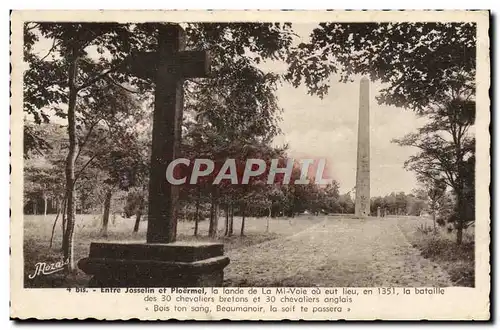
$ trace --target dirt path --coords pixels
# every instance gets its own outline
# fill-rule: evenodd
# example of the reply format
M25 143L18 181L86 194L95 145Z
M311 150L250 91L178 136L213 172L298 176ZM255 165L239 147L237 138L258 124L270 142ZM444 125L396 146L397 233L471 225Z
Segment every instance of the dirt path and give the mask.
M451 286L448 275L439 266L424 258L408 242L397 226L397 219L387 218L383 219L369 218L365 220L334 217L325 217L325 221L295 235L283 239L279 239L242 249L233 250L228 253L232 263L225 269L225 285L232 286L355 286L359 287L370 286Z

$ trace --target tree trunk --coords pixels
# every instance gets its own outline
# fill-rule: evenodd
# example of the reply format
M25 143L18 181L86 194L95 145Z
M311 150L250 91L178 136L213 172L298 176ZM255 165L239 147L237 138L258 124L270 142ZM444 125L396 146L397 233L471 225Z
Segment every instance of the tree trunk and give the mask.
M80 200L79 193L78 195L78 190L75 189L74 192L74 198L75 212L75 216L76 214L77 216L79 207L78 207ZM76 179L76 175L75 174L75 179L73 183L75 186L76 187L75 183ZM75 159L75 165L76 163L76 157Z
M269 211L267 219L266 228L266 233L270 232L269 231L269 226L271 215L272 207L269 207Z
M220 212L220 205L218 201L216 201L215 206L215 217L214 226L215 232L217 235L218 231L219 216Z
M139 204L136 211L136 223L135 221L133 232L137 233L139 229L140 223L141 218L144 211L144 206L145 202L142 196L141 197L139 201Z
M133 231L135 233L137 233L139 229L140 220L142 215L142 212L140 208L139 208L136 213L136 219Z
M104 205L104 209L102 225L101 234L102 236L107 237L108 226L109 220L111 201L112 196L112 192L113 191L109 190L106 194Z
M32 205L33 207L33 215L37 215L37 205L36 200L34 200Z
M436 212L434 209L433 214L433 221L434 233L437 233L436 220Z
M245 206L243 206L242 209L242 221L241 225L240 236L244 236L245 219Z
M47 197L44 193L44 218L46 218L47 212L48 200L47 202Z
M464 208L463 194L462 191L458 191L460 192L457 192L457 220L456 218L457 223L456 227L457 231L456 240L457 245L461 245L463 240L463 233L465 218L464 220L465 215Z
M463 157L460 146L461 146L460 139L458 138L455 140L456 144L456 158L458 174L456 181L456 185L454 190L457 199L456 210L456 226L457 231L456 240L457 245L461 245L463 240L463 232L465 221L466 214L465 209L464 193L463 166L462 168Z
M463 177L464 175L463 166L463 162L462 141L461 136L457 135L455 130L453 135L453 139L455 143L455 152L457 168L458 176L457 174L455 191L457 199L457 223L456 227L457 231L456 241L457 245L461 245L463 240L463 231L465 219L464 200L464 181Z
M68 121L68 126L69 148L65 170L66 178L67 212L67 225L63 240L63 252L64 258L67 262L67 270L72 272L75 268L74 255L73 251L75 219L76 212L74 190L75 172L75 164L78 148L78 142L76 128L76 117L75 113L77 93L76 83L77 69L77 64L78 56L76 46L72 50L72 54L70 60L70 65L68 75L69 94L68 101L68 111L67 115Z
M209 224L209 231L208 233L209 237L214 237L215 235L215 230L214 226L215 218L215 207L214 203L215 203L213 196L212 196L210 204Z
M214 210L213 200L212 198L210 206L209 223L209 229L208 233L209 237L212 237L213 235Z
M225 211L225 227L224 236L228 236L229 230L229 204L226 204Z
M457 239L456 241L457 245L461 245L463 240L463 228L459 222L459 224L457 228Z
M67 220L66 216L67 204L67 196L65 196L65 198L63 201L61 212L62 216L62 221L61 226L62 232L61 230L62 236L62 242L61 251L65 252L64 251L65 238Z
M60 209L61 208L57 207L57 212L56 217L53 224L52 228L50 241L49 246L50 249L52 247L53 239L55 231L55 226L56 228L57 221L60 215ZM59 201L58 204L59 206Z
M228 236L232 236L234 231L233 232L234 224L234 208L233 204L230 204L229 211L229 225Z
M194 236L196 237L198 234L199 216L199 206L200 202L199 198L197 198L196 203L195 215L195 219ZM199 195L198 197L200 197Z
M214 238L216 237L218 228L218 206L215 193L212 193L211 203L210 216L209 233L209 237Z

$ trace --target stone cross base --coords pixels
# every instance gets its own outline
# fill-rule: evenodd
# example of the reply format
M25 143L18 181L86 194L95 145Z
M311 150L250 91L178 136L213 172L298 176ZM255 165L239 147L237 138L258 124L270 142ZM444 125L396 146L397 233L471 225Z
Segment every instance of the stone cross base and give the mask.
M147 243L126 243L96 242L91 243L89 257L80 260L77 265L87 274L93 276L88 286L93 287L221 287L223 283L223 270L229 263L229 258L223 255L223 244L213 243L187 242L178 242L165 244L157 243L153 244Z

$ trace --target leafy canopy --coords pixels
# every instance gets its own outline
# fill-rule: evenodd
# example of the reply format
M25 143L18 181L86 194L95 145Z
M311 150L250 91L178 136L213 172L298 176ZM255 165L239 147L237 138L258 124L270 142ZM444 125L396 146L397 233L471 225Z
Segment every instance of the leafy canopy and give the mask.
M475 23L429 23L405 22L403 23L322 23L312 32L310 41L299 45L291 53L287 60L289 66L287 77L295 87L304 82L310 93L322 97L328 92L331 76L338 77L340 81L346 82L355 75L369 75L372 81L379 80L385 85L377 98L381 103L420 110L430 103L440 99L445 91L458 84L465 84L460 79L466 77L467 83L474 80L475 73L476 41Z

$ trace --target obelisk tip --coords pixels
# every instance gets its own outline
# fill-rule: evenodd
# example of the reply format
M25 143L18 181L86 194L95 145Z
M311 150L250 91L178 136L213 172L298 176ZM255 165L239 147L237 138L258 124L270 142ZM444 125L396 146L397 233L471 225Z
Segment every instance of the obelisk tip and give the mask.
M369 78L365 76L361 78L361 82L369 82Z

